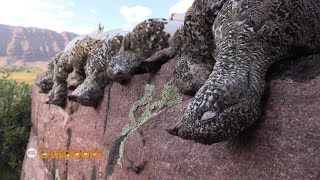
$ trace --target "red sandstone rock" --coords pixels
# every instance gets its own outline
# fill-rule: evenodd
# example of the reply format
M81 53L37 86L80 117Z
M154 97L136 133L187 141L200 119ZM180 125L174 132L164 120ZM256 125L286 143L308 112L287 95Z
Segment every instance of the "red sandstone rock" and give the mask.
M0 32L1 36L0 41L0 57L7 57L7 59L25 60L27 62L37 61L42 60L42 61L49 60L56 54L64 49L67 43L77 36L76 34L70 32L66 32L58 33L54 31L50 30L31 27L12 26L4 25L0 24Z
M84 159L57 160L52 159L42 160L31 160L25 157L21 178L34 179L53 179L57 171L61 179L112 179L268 179L320 179L320 173L320 76L310 80L306 79L299 83L288 78L281 80L273 77L269 85L265 106L265 113L261 121L237 138L231 141L212 145L204 145L184 140L168 134L164 129L180 119L191 97L185 96L182 102L170 108L166 108L130 134L125 144L121 168L116 162L119 149L116 142L120 140L122 130L129 121L129 113L134 103L144 97L144 89L147 83L155 85L155 89L152 96L154 100L160 99L162 89L166 83L173 80L172 70L176 62L172 61L162 66L161 70L155 75L146 74L134 76L130 83L126 85L115 83L106 87L104 96L100 104L96 109L69 102L65 109L44 103L48 97L44 94L38 94L39 88L33 85L32 114L33 132L28 146L37 148L46 145L52 149L98 149L102 151L102 158L98 160ZM145 109L141 107L135 114L137 119ZM315 56L319 65L320 56ZM45 174L45 167L51 172ZM319 67L314 68L319 71Z

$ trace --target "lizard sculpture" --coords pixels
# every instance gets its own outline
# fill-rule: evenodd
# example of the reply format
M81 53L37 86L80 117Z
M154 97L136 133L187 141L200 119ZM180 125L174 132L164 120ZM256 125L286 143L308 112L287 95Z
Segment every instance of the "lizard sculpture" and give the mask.
M209 70L215 64L210 73L204 73L201 80L205 79L204 83L196 93L181 121L167 129L170 134L205 144L210 144L228 140L232 138L259 119L261 114L261 99L266 87L265 76L268 69L274 62L282 59L299 55L297 51L307 54L320 53L320 1L314 0L196 0L186 14L184 25L184 35L187 41L193 42L195 46L191 46L191 54L184 52L184 63L195 63L188 70L195 70L202 65ZM188 64L183 66L187 68Z

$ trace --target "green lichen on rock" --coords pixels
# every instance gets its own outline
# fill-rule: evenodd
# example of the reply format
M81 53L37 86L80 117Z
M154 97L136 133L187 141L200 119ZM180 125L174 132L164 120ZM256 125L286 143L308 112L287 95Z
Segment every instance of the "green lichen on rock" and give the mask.
M161 100L158 101L153 103L150 108L153 110L156 108L162 109L168 107L170 107L180 102L181 102L183 97L179 91L179 89L173 85L167 84L166 84L162 92L162 96Z
M122 135L126 136L121 143L119 150L119 157L117 162L121 167L121 160L123 156L125 143L128 138L128 136L146 122L157 115L161 113L164 108L173 106L178 103L182 101L183 95L179 92L178 88L173 85L172 85L168 82L164 87L162 91L161 99L154 102L153 103L152 95L155 88L154 85L147 84L145 88L145 92L143 97L138 101L134 103L129 113L129 117L130 121L123 129L121 135ZM135 114L135 113L139 108L143 108L144 106L144 110L140 117L141 118L136 119Z
M154 90L154 85L147 84L145 88L145 91L144 95L139 101L135 102L130 111L129 114L130 123L123 129L122 134L123 135L127 135L139 124L138 121L136 121L134 113L141 107L146 106L151 100L152 102L152 94Z
M124 148L126 140L127 140L128 136L126 136L121 143L119 149L119 157L117 161L117 163L122 169L122 165L121 161L123 157L124 152Z

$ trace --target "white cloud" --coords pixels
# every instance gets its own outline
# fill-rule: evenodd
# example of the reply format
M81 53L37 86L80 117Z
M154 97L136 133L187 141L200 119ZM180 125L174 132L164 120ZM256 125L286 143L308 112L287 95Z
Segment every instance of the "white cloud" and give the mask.
M97 14L97 10L93 9L90 9L89 12L89 16L90 14L91 18L98 18Z
M90 16L96 16L97 15L97 11L95 9L91 9L89 10Z
M75 16L75 13L72 11L63 11L58 13L58 17L65 18L70 18Z
M70 7L74 7L75 6L75 2L74 1L70 1L66 4Z
M137 5L139 6L134 6L130 7L126 6L122 6L120 9L120 14L124 17L126 22L123 26L124 29L130 29L138 23L139 23L146 19L152 14L152 10L148 7L147 6L143 6Z
M195 0L178 0L178 2L172 6L169 10L170 16L173 13L183 13L187 11L190 6L191 8L191 6L194 1Z
M0 24L5 24L18 26L33 27L45 28L53 30L60 32L65 31L69 31L81 34L83 33L87 33L95 29L97 23L94 19L90 18L82 20L81 15L77 17L73 9L75 5L75 2L71 0L66 3L58 3L53 1L45 0L30 0L26 1L16 0L10 0L0 6Z

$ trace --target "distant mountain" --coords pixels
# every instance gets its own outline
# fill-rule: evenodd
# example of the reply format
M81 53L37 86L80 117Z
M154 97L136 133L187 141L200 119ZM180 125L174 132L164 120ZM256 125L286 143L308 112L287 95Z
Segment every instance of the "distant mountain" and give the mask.
M17 60L22 60L25 62L42 61L46 61L52 58L56 54L60 51L64 49L67 43L78 35L74 33L66 32L58 33L54 31L46 29L42 29L33 27L28 27L14 26L4 25L0 24L0 57L8 59Z

